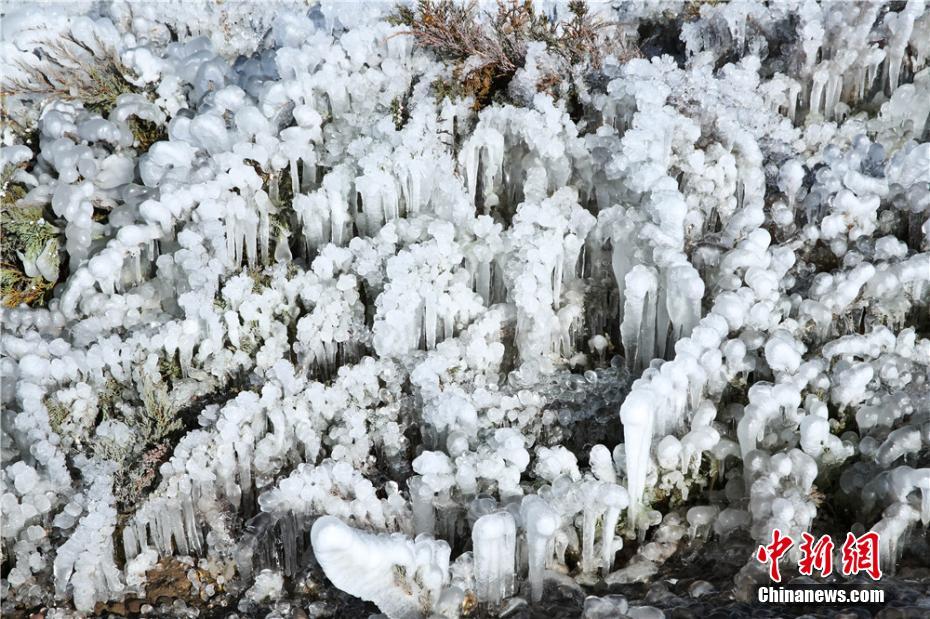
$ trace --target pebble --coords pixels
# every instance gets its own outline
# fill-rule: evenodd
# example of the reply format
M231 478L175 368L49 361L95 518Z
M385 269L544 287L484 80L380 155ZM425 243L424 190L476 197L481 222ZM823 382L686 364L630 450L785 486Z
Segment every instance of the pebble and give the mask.
M323 602L318 601L310 604L306 610L307 616L312 619L319 619L333 616L333 610L330 606Z
M640 606L638 607L631 607L628 611L628 616L632 619L665 619L665 613L661 610L652 606Z
M671 597L674 597L664 582L657 582L651 586L645 596L644 601L650 604L663 601Z
M583 619L609 619L621 615L626 614L629 607L627 600L623 595L608 595L603 597L589 596L585 599L583 613L582 615Z
M688 587L689 594L691 597L696 599L713 592L715 589L713 585L707 581L703 580L696 580Z
M930 614L930 607L922 607L910 606L908 607L899 607L885 608L874 615L875 619L926 619Z

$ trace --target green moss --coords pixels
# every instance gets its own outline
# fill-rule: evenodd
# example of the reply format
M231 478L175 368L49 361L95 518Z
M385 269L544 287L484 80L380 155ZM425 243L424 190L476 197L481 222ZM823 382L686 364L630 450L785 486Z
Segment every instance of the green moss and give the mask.
M4 260L9 261L16 257L17 252L33 258L43 250L47 242L57 238L59 230L44 219L43 210L37 207L28 207L8 206L4 205L0 214L0 223L4 237L2 252Z
M158 367L162 380L171 385L182 378L182 371L179 358L177 353L176 353L170 357L163 357L159 359Z
M281 211L285 209L291 210L293 206L294 192L290 174L286 169L271 175L271 179L275 186L274 196L272 200L273 204ZM269 196L273 195L269 191Z
M394 120L395 129L399 131L404 127L409 119L409 108L408 110L409 93L402 96L395 97L391 102L390 109L393 122Z
M46 399L44 403L48 413L49 423L53 431L57 434L61 434L61 430L62 426L69 415L70 410L55 399L50 397Z
M129 72L124 66L111 56L97 63L86 65L87 86L84 90L86 98L81 98L85 108L105 116L115 107L117 98L124 94L138 92L137 88L127 80L125 76Z
M181 429L183 425L182 419L178 416L178 412L171 400L167 385L160 383L154 384L147 381L143 386L142 398L143 406L143 413L137 421L140 432L146 443L152 445L160 442L174 432Z
M24 197L27 191L25 185L13 181L16 172L20 167L9 164L0 169L0 198L4 207L11 206Z
M6 307L16 307L25 304L32 307L46 305L57 281L48 281L40 275L28 276L23 262L31 263L44 251L50 251L53 258L57 258L60 239L59 230L47 220L42 207L21 204L28 192L26 186L13 180L19 167L7 164L0 173L0 234L2 241L0 248L0 298Z
M100 421L117 418L117 405L122 401L123 393L123 386L112 377L108 375L103 387L97 391L97 415L94 421L96 426ZM48 412L50 426L58 434L62 434L64 426L71 412L69 408L58 401L55 397L51 396L45 399L44 403Z
M279 239L282 235L289 236L291 229L291 223L289 218L283 209L270 214L271 238L274 239Z
M21 77L11 77L3 80L2 91L4 95L37 98L54 98L79 101L90 111L106 116L122 94L141 92L129 79L131 72L121 61L118 52L99 41L92 47L68 33L43 46L42 62L37 64L19 63Z
M16 307L22 304L33 306L41 306L48 302L56 282L47 280L40 275L31 277L27 275L23 262L33 262L46 248L57 257L59 238L59 230L45 220L42 208L17 205L24 192L24 188L11 184L4 190L2 207L0 205L0 235L2 235L2 265L0 265L0 296L4 305L8 307Z
M3 263L0 267L0 295L3 305L9 308L14 308L24 304L31 307L44 307L50 299L54 284L49 282L40 276L28 277L16 266Z
M129 121L129 127L134 137L134 147L138 150L140 154L148 151L153 144L159 141L168 140L167 132L165 127L148 120L132 117Z
M247 271L249 276L253 281L253 292L257 294L263 292L261 291L271 285L271 277L263 268L251 268Z
M108 376L103 389L98 392L98 416L105 420L115 417L117 404L122 400L122 387L118 381L111 376Z

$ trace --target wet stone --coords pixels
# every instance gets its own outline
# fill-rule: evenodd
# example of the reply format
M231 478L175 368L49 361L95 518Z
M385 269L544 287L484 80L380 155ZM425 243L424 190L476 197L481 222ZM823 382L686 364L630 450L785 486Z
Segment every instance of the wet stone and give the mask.
M629 607L628 603L625 597L621 595L608 595L603 597L590 596L585 599L582 617L585 619L606 619L625 614Z
M713 592L715 589L712 584L704 580L696 580L688 587L688 592L691 597L697 599L708 594Z
M658 608L651 606L640 606L636 607L631 607L628 611L628 616L632 619L665 619L666 616L664 612Z
M307 606L306 612L310 619L321 619L333 616L334 612L330 606L323 602L313 602Z
M674 596L669 590L667 585L663 582L659 582L652 585L649 589L644 599L647 603L652 604L661 602L669 598Z

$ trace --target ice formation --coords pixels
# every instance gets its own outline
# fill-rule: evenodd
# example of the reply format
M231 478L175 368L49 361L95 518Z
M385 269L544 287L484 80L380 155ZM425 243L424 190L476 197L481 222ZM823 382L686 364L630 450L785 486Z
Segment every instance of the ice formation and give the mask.
M314 554L332 583L351 594L375 603L382 612L392 619L402 619L425 616L437 604L443 586L449 579L449 545L441 540L419 538L414 542L397 533L392 537L382 537L353 530L336 517L324 516L314 522L311 533ZM358 563L359 557L364 557L363 565Z
M298 595L307 569L394 619L505 611L511 603L543 604L550 588L649 581L682 546L741 535L763 543L775 528L796 538L826 526L880 533L884 572L927 550L930 497L930 15L926 2L595 2L604 57L565 60L540 41L529 41L510 82L488 99L454 86L464 73L389 18L388 3L200 3L179 1L59 5L39 12L16 2L3 7L4 124L0 152L3 188L2 474L0 478L4 614L49 607L88 614L142 599L179 564L201 603L251 612ZM649 615L658 609L609 596L585 600L584 616ZM533 8L555 24L568 15L567 2L545 0ZM49 80L46 89L22 89L37 72Z

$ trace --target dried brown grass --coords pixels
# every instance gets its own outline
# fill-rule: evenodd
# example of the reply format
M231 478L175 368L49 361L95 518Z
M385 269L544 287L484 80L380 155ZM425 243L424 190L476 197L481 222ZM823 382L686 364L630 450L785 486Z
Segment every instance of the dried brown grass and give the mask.
M630 53L609 32L611 24L593 16L584 0L575 0L569 4L570 19L555 20L535 12L531 0L497 0L495 11L482 11L477 0L461 3L451 0L419 0L415 7L399 6L391 22L406 27L405 33L411 35L418 45L431 50L441 58L454 63L453 81L436 84L437 96L474 96L476 109L483 107L505 88L518 69L524 66L529 43L542 41L550 53L559 58L564 69L557 74L545 76L539 85L539 89L546 89L568 74L571 66L584 64L593 69L599 68L606 54L626 56Z

